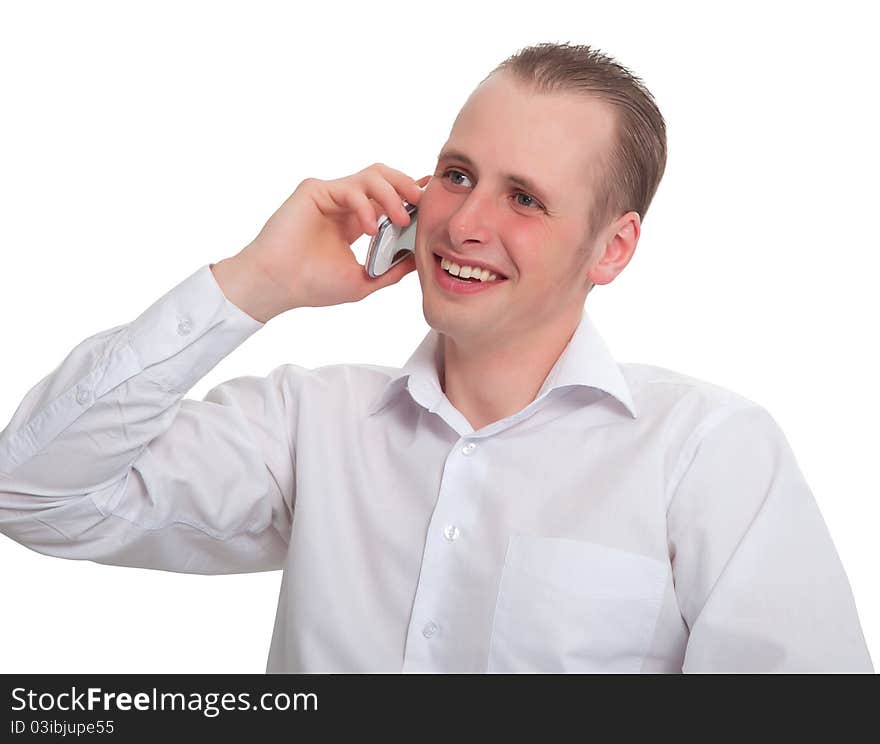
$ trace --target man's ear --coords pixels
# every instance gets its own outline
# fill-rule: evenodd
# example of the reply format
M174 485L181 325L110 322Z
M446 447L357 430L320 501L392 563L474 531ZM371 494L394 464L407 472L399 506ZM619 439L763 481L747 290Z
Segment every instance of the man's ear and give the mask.
M638 212L630 211L615 221L605 233L604 244L600 244L600 248L595 257L589 262L587 276L591 283L604 285L611 283L625 267L631 259L637 245L640 234L640 218Z

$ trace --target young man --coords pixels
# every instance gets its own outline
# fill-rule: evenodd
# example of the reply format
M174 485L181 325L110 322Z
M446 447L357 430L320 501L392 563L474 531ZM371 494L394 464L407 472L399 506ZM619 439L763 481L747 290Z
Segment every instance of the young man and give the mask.
M592 285L611 283L633 256L643 219L664 171L666 151L664 122L649 93L626 69L586 47L541 45L521 51L483 80L460 111L431 178L413 179L380 163L332 182L306 178L240 254L199 269L130 323L88 338L26 396L0 440L0 530L33 550L63 557L197 574L285 569L267 672L871 672L872 668L847 578L819 510L782 432L764 408L732 392L655 366L616 364L583 308ZM182 396L217 363L272 318L291 309L355 302L417 270L430 332L402 369L345 363L311 370L287 363L264 377L239 377L217 386L199 402ZM375 280L368 277L349 246L384 214L407 225L403 199L419 206L415 256Z

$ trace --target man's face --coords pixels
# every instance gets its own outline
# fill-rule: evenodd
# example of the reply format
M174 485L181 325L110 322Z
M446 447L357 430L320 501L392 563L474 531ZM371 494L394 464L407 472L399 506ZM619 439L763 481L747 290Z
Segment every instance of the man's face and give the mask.
M595 173L602 156L612 142L612 112L604 103L567 94L535 95L503 75L495 74L479 86L461 110L419 204L416 250L416 266L423 293L423 311L429 326L467 347L501 348L523 336L535 337L561 320L578 322L589 285L588 269L595 249L583 243L588 232L587 211L592 203ZM469 295L450 292L438 284L435 252L489 264L499 269L508 280ZM509 181L508 174L525 177L536 189Z

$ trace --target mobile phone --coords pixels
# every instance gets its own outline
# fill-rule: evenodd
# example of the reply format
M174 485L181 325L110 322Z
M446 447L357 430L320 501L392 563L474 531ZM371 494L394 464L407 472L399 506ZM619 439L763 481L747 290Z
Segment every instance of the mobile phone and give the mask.
M390 268L404 260L415 251L415 242L418 214L418 206L403 201L404 207L410 217L410 224L403 226L394 224L384 213L377 222L378 229L376 235L372 237L368 250L365 265L368 275L375 278L387 272Z

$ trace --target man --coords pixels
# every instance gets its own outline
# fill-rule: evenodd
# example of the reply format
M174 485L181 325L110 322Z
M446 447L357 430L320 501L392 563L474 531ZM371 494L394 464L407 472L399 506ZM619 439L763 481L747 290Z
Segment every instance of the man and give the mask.
M655 366L616 364L583 309L591 286L611 283L633 257L642 221L665 166L665 126L649 94L624 68L586 47L539 44L507 60L478 86L458 115L431 178L418 181L380 163L336 181L305 180L239 254L199 269L131 322L87 339L27 395L0 439L0 530L46 555L203 574L285 569L267 672L871 672L872 667L845 572L813 498L782 432L765 409L732 392ZM216 386L201 402L182 398L214 365L272 318L291 309L353 302L417 270L430 332L402 369L346 364L311 370L287 363L263 378L241 377ZM403 199L419 206L415 255L375 280L367 276L349 248L385 212L398 224L408 224Z

